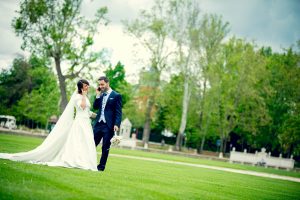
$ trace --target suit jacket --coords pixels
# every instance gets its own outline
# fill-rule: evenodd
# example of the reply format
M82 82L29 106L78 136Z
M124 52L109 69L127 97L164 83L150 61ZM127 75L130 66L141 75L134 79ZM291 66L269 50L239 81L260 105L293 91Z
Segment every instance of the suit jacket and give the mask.
M119 127L120 127L122 116L122 98L120 94L114 91L112 91L109 95L107 100L106 105L104 109L104 113L105 119L107 124L110 129L113 129L114 125L116 125ZM96 98L93 105L93 108L97 110L98 109L99 109L95 120L95 126L98 121L99 121L101 114L102 107L103 95L101 95L100 98Z

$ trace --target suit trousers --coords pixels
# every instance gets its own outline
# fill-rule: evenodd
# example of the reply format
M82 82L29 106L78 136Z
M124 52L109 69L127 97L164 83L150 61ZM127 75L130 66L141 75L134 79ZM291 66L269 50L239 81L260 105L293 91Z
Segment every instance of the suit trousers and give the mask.
M98 146L102 138L102 154L100 160L99 168L103 169L104 170L107 160L108 157L111 144L111 142L110 141L113 136L113 130L109 129L109 128L106 123L105 123L101 121L96 123L93 128L95 145Z

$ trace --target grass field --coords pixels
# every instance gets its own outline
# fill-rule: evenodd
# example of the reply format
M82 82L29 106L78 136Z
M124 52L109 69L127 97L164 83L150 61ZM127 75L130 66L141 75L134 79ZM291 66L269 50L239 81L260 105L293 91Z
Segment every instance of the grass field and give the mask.
M58 167L52 167L16 162L0 159L0 199L256 199L300 199L300 183L252 176L199 168L193 167L139 160L110 156L107 165L107 169L104 173L88 171L77 169L70 169ZM280 170L260 168L250 166L238 165L214 161L151 153L113 148L111 153L116 154L131 155L177 161L227 167L239 169L260 171L288 176L299 177L299 173ZM41 143L43 139L31 137L0 134L0 152L17 152L29 150Z

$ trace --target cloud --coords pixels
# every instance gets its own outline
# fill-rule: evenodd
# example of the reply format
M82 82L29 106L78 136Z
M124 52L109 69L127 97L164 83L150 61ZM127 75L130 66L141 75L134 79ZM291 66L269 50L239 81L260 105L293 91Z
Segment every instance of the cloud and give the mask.
M271 46L276 51L281 51L281 47L288 47L296 43L296 41L300 39L300 4L298 0L288 0L284 1L280 0L253 0L249 1L229 0L225 1L215 0L210 1L202 0L202 5L203 11L211 13L216 13L223 16L224 21L229 21L231 29L230 35L235 35L238 37L246 38L250 41L255 40L260 45Z
M13 29L11 25L11 23L13 19L16 15L15 11L18 9L18 5L17 1L11 0L13 1L2 1L0 5L0 33L1 37L0 54L0 59L4 57L18 53L22 53L22 51L20 48L22 40L16 36Z
M125 66L126 73L128 77L131 81L136 82L137 80L137 72L141 68L138 61L135 57L135 47L134 43L135 43L134 39L123 33L123 27L119 24L114 24L103 28L99 35L95 36L95 43L94 50L98 51L104 48L108 49L111 53L111 62L114 67L119 61ZM139 49L140 56L146 57L145 52Z
M92 17L96 10L102 7L106 6L108 9L108 18L111 20L112 24L121 24L122 19L123 20L129 20L133 19L137 17L140 10L143 9L147 9L151 7L155 1L151 0L126 0L128 1L120 0L112 0L106 1L92 0L94 1L88 0L84 0L83 2L82 9L82 13L87 16Z

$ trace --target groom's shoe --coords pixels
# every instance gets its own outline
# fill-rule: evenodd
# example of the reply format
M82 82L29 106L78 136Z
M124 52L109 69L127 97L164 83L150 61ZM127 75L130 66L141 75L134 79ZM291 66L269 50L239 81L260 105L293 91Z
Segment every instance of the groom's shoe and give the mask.
M98 171L104 171L105 167L98 165L97 167Z

